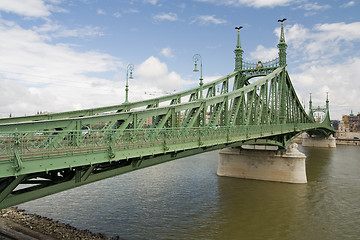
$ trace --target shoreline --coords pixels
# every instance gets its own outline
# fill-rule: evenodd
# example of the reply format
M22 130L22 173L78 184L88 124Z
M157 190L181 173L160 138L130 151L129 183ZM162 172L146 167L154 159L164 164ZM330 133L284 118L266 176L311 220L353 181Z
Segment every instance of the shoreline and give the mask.
M360 140L358 139L348 139L340 138L336 138L336 144L339 145L356 146L360 146ZM292 141L294 142L301 145L302 143L302 138L301 136L296 138Z
M358 139L343 139L337 138L336 140L336 144L342 145L355 146L360 146L360 140Z
M9 207L11 208L1 209L0 212L0 233L1 233L10 237L9 239L22 239L26 240L37 239L44 239L48 240L55 239L68 239L79 240L83 239L94 240L109 240L120 239L120 237L111 238L101 233L93 233L88 230L81 230L74 227L68 224L62 223L49 218L40 216L35 214L26 213L25 210L19 209L15 207Z

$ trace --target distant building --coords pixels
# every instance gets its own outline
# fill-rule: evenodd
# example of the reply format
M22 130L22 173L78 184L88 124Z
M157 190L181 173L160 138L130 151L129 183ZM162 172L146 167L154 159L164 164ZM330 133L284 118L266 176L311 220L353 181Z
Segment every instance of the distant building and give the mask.
M346 128L344 122L343 121L339 121L338 128L338 132L346 132Z
M360 114L359 112L356 116L351 110L351 113L348 115L343 115L342 122L343 126L341 126L342 129L345 129L344 133L345 132L360 132ZM339 123L339 127L340 129L340 124Z

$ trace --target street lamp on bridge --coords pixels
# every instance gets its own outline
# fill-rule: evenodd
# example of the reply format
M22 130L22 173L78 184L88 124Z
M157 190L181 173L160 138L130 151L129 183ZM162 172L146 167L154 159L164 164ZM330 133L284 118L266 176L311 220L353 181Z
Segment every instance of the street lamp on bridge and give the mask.
M125 99L125 103L128 103L128 90L129 92L128 85L128 79L133 79L132 72L134 68L135 67L131 64L130 63L127 67L126 82L125 91L126 95ZM129 74L129 70L130 72L130 77Z
M193 60L195 64L194 72L198 72L199 70L197 68L197 63L200 59L200 84L199 82L200 88L200 98L203 98L203 92L202 94L203 89L203 85L202 68L202 58L200 54L196 54L193 56Z

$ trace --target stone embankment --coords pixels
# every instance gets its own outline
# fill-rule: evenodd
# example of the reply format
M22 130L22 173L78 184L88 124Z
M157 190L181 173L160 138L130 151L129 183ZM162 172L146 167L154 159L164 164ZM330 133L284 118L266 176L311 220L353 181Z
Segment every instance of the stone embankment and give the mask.
M335 136L336 138L336 143L340 145L351 145L360 146L360 132L337 132Z
M73 227L67 224L61 223L48 218L39 216L34 214L28 214L21 210L12 207L0 210L0 238L1 240L3 235L8 237L4 239L34 240L39 239L49 240L56 239L65 239L80 240L84 239L89 240L102 240L121 239L118 237L114 238L110 238L103 234L98 233L98 234L93 233L88 230L80 230Z
M336 144L341 145L349 145L360 146L360 139L336 139Z
M337 133L335 134L336 142L337 145L347 145L360 146L360 133L355 133L349 132L351 133ZM298 144L302 144L302 135L300 135L292 141Z

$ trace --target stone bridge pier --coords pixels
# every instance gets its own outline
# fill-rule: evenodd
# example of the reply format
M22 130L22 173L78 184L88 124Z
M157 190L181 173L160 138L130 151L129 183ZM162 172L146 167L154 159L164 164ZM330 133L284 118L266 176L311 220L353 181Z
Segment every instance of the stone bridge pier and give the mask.
M328 137L326 138L319 136L314 135L310 136L306 133L303 133L302 136L302 146L309 147L318 147L335 148L336 146L336 139L332 134Z
M253 149L227 148L220 151L219 156L218 168L217 172L218 176L223 176L240 178L291 183L307 183L305 163L306 155L298 151L296 142L289 145L289 146L286 152L282 152L277 150L265 150L267 149L259 150L255 145Z

